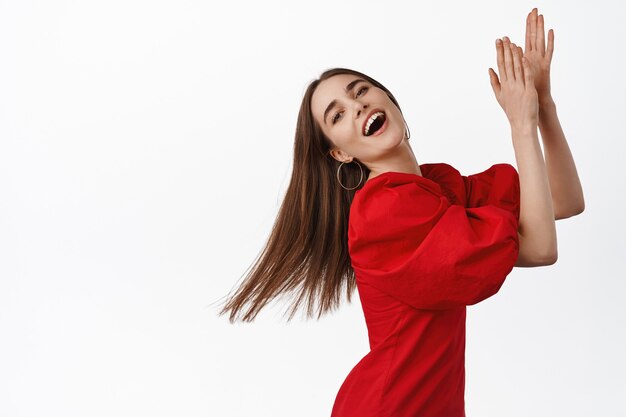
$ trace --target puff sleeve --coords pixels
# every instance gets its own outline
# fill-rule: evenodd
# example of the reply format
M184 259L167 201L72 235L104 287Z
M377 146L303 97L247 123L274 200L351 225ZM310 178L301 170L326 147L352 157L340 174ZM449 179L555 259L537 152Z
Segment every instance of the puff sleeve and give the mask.
M465 205L455 204L449 199L450 190L445 191L440 184L426 177L408 173L388 172L372 179L358 192L351 206L348 233L348 244L351 261L358 282L364 282L418 309L446 309L475 304L497 293L516 262L519 251L518 229L519 213L519 188L515 170L499 164L482 173L463 178L453 167L444 164L449 173L447 184L457 184L459 195L468 197ZM456 176L456 181L450 181L450 175ZM439 172L443 165L437 163Z
M511 212L519 222L520 206L520 186L518 173L512 165L508 164L496 164L482 172L467 176L462 176L465 187L466 202L465 206L469 208L492 204Z

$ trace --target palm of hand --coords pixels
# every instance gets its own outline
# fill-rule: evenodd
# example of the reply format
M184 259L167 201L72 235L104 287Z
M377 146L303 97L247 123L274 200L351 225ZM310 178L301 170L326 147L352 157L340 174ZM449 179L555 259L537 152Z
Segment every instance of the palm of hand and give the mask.
M548 33L548 42L547 49L545 44L544 23L543 15L537 15L538 11L535 7L528 15L526 23L526 40L524 54L528 61L534 76L534 83L539 97L550 97L550 68L554 47L554 32L552 28Z

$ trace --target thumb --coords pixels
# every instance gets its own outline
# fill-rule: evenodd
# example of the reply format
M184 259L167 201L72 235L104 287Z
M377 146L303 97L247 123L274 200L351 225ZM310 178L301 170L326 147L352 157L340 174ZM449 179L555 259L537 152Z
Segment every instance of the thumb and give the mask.
M499 96L501 87L499 82L498 77L494 70L490 67L488 71L489 73L490 79L490 83L493 91L497 98Z

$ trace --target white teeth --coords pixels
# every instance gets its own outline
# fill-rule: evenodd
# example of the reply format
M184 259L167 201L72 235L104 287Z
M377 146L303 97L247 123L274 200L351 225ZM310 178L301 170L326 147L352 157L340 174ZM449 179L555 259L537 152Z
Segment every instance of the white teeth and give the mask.
M377 117L384 115L384 113L380 111L375 113L368 119L368 120L365 126L364 133L366 135L368 135L370 126Z

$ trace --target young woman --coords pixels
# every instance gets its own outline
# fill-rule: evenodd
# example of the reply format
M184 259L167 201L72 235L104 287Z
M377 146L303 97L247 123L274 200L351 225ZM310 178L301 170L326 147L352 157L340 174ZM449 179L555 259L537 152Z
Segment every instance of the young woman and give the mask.
M338 306L345 286L348 300L357 287L367 326L371 351L354 366L338 391L331 417L418 416L463 417L465 374L464 362L466 308L496 294L513 267L550 265L557 261L556 219L570 217L583 211L584 201L575 166L560 127L549 91L548 72L553 46L553 33L546 52L543 43L543 20L535 8L528 16L526 55L506 37L496 43L499 76L489 68L492 90L511 124L512 142L519 172L511 164L496 164L481 173L465 176L447 163L418 164L409 142L410 134L397 100L381 83L358 71L342 68L329 69L310 84L304 95L297 122L292 179L265 250L247 278L218 314L230 313L231 323L248 302L250 306L242 320L251 322L262 307L279 294L295 291L297 296L288 320L305 300L309 317L318 301L318 317ZM537 134L540 127L546 154L545 164Z

